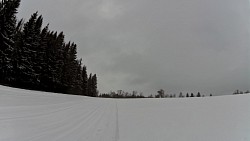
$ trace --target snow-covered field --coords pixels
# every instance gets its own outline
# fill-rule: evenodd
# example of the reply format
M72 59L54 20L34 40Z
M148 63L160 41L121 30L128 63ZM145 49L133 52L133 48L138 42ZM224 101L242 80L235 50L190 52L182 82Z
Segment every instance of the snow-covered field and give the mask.
M245 95L223 96L217 97L195 98L165 99L141 99L119 100L95 98L73 96L31 91L11 88L0 86L0 141L250 141L250 94Z

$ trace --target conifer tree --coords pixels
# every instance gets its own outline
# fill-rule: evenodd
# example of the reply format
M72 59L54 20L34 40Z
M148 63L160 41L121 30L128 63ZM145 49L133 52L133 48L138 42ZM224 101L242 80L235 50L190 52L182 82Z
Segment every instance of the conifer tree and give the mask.
M197 97L201 97L200 91L199 93L198 91Z
M92 96L93 91L92 87L93 89L92 84L92 73L90 73L88 80L88 84L87 82L88 85L87 90L87 94L88 96Z
M17 8L18 8L20 4L20 0L1 0L0 3L0 83L5 83L3 82L10 83L15 80L14 79L13 76L14 72L13 67L13 60L14 48L15 42L14 42L16 23L16 18Z
M42 34L42 27L43 19L41 15L36 19L34 27L34 45L33 52L35 49L35 53L33 57L33 67L36 77L34 81L34 86L37 88L41 87L41 76L43 72L42 72L44 67L45 57L45 47L43 43L44 38Z
M48 85L50 90L56 92L63 92L61 91L62 85L62 78L63 64L64 66L63 59L63 52L64 36L62 32L57 35L57 32L49 32L48 35L47 40L46 59L47 66L46 69L46 74L47 74L45 78L46 82Z
M48 32L48 25L46 26L42 29L40 37L41 37L39 49L38 56L38 60L37 64L40 70L38 73L40 74L39 77L40 83L39 85L40 89L44 90L48 89L49 85L48 87L46 80L47 80L47 69L46 69L48 65L47 56L46 50L47 50L48 34L49 30Z
M195 94L191 93L190 97L194 97L194 95Z
M38 14L37 12L33 14L32 15L27 23L24 24L24 27L22 37L22 43L20 47L20 57L19 64L18 68L20 73L20 79L22 80L18 80L24 84L21 86L32 88L38 83L38 75L35 70L36 60L37 52L37 48L38 50L40 40L39 39L40 33L36 33L37 28L36 30L37 18ZM40 25L41 27L41 22Z
M97 77L95 73L92 78L92 95L93 97L97 97L98 96L97 85Z
M68 43L63 45L63 65L64 63L62 70L63 68L62 73L62 83L64 91L66 91L66 89L68 89L70 85L69 78L70 77L69 74L70 76L69 72L70 74L69 69L69 51L71 43L69 41Z
M13 56L12 63L13 61L13 68L14 72L13 76L15 80L14 81L13 83L12 81L12 86L16 86L16 87L20 86L17 84L19 84L18 80L20 80L20 75L19 68L21 55L21 51L20 47L23 45L23 41L22 37L23 31L24 20L22 19L20 20L19 20L16 26L15 35L15 39L14 37L15 44Z
M76 71L75 76L76 74L75 78L76 76L74 87L74 93L78 95L81 95L82 93L82 81L83 83L82 76L82 62L81 64L82 59L81 59L77 61Z
M88 88L87 90L88 86L88 77L86 67L87 66L83 66L82 71L82 95L87 95L87 92Z
M72 91L73 90L75 85L77 85L77 69L78 67L77 62L76 58L77 60L76 53L77 55L76 44L72 43L69 49L69 61L68 59L69 63L68 61L69 65L68 63L69 67L68 69L69 73L69 80L68 78L70 85L70 91Z

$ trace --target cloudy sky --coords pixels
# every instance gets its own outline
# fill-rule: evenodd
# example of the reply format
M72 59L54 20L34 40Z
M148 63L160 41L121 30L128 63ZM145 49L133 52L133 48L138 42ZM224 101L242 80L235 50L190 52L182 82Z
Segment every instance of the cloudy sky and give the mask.
M69 0L23 0L19 9L18 17L28 20L31 14L37 11L44 16L44 24L50 23L50 30L64 31L67 41L74 41L78 46L78 57L83 59L83 63L87 65L88 72L96 73L98 76L98 89L102 92L106 92L120 90L131 91L136 90L145 94L155 94L158 89L164 89L167 93L192 92L196 93L199 91L205 94L213 93L214 95L227 94L231 94L235 89L245 90L250 89L250 10L249 0Z

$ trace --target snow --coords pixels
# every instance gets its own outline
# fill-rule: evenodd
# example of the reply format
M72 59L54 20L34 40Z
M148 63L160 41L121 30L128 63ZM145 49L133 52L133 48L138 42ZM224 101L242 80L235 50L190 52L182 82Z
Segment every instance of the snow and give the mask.
M19 89L0 86L0 141L250 141L250 94L242 95L223 96L199 98L153 99L108 99L84 97L33 91Z

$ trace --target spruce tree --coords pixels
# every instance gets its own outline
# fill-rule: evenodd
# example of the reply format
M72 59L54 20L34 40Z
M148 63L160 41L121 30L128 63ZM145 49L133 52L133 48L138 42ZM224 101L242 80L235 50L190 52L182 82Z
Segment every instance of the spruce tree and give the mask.
M88 80L87 94L88 96L92 96L93 91L92 87L93 89L92 84L92 73L90 73Z
M198 91L197 97L201 97L200 91L199 93Z
M40 37L41 37L39 49L38 56L38 60L37 64L38 68L36 69L40 70L37 72L40 74L39 77L40 82L39 86L41 90L47 90L49 86L48 86L46 81L47 79L47 69L46 69L48 65L47 56L47 51L46 53L47 48L48 36L48 25L44 27L41 32Z
M97 77L95 73L92 78L92 95L93 97L97 97L98 96L97 85Z
M14 79L13 75L14 75L13 59L14 55L13 56L14 52L15 41L14 43L16 24L16 18L17 8L18 8L20 4L20 0L1 0L0 3L0 83L10 83L15 80Z
M39 77L35 69L36 65L37 58L37 54L40 41L40 33L38 33L38 30L41 28L42 21L39 21L39 27L37 25L37 18L38 14L37 12L33 14L32 14L28 22L25 23L22 35L22 43L20 47L20 57L18 69L19 73L19 82L23 84L22 87L34 88L37 84L39 82L38 77ZM39 29L35 29L37 28L39 28Z
M68 78L70 85L70 91L74 91L75 84L76 86L77 84L77 69L78 67L77 62L76 58L77 60L76 53L77 55L76 44L72 43L69 50L69 61L68 59L69 63L68 61L69 69L68 67L69 71L68 69L69 73L69 80Z
M41 32L42 32L42 27L43 19L41 15L36 19L34 27L34 46L33 50L35 50L35 53L33 57L33 68L36 76L34 84L36 88L36 89L41 87L41 77L44 66L45 52L45 46L43 44L44 37L43 36Z
M74 87L74 93L78 95L81 95L82 93L82 81L83 83L82 76L82 62L81 64L82 59L81 59L77 61L76 71L75 76L76 74L75 78L76 76Z
M195 94L191 93L190 97L194 97L194 95Z
M88 77L87 73L86 66L83 66L82 71L82 95L87 95L88 85Z
M15 45L13 57L13 61L12 59L13 65L14 75L12 76L16 79L15 80L12 84L14 86L19 86L18 84L19 76L20 76L18 67L19 67L20 54L21 53L20 51L20 47L23 43L22 42L22 33L24 22L24 21L25 20L21 19L16 26L15 37Z

